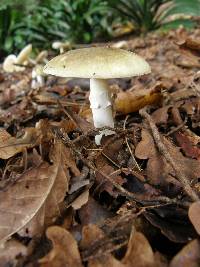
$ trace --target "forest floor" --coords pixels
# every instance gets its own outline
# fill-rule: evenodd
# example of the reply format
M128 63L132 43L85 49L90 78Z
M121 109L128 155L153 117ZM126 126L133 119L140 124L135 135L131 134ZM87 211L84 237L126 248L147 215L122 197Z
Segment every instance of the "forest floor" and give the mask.
M123 48L134 51L145 58L153 68L151 74L131 79L110 80L111 89L115 97L115 135L104 138L101 146L95 146L94 137L98 130L93 128L91 111L89 107L89 80L75 79L66 81L53 77L46 77L45 86L31 90L31 65L25 71L10 73L0 72L0 175L0 266L53 267L79 267L83 266L96 267L173 267L196 266L200 263L200 245L199 241L200 227L200 71L200 29L187 32L182 28L168 33L151 33L145 37L131 38L124 42L116 44Z

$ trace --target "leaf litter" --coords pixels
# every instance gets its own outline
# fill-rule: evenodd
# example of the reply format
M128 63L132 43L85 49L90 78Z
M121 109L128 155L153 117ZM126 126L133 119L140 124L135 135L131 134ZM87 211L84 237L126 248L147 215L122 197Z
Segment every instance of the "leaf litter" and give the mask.
M7 74L1 70L0 91L0 174L0 266L33 266L50 267L79 266L102 267L106 266L117 267L151 267L198 266L200 261L198 237L200 233L199 216L200 167L199 163L200 155L199 145L200 107L199 61L200 45L197 37L200 33L199 29L188 32L182 28L166 33L152 33L144 37L130 38L125 41L127 49L137 52L148 60L152 68L152 74L137 78L120 80L114 79L109 82L115 96L115 107L116 135L104 138L102 146L95 146L94 137L98 131L92 127L92 117L88 100L88 81L74 79L61 84L61 80L50 77L46 77L46 85L35 90L31 89L31 67L22 72Z

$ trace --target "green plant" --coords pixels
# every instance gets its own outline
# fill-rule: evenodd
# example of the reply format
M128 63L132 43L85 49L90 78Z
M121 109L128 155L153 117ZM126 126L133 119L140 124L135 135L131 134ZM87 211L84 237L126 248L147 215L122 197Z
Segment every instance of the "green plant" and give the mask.
M32 43L34 47L43 48L47 48L51 46L52 42L57 40L62 41L69 41L73 43L88 43L95 40L108 38L112 33L112 23L116 20L120 21L118 18L114 18L112 13L109 8L106 0L27 0L23 1L15 0L1 0L0 5L0 49L5 53L16 52L23 48L28 43Z
M19 1L15 0L1 0L0 5L0 55L3 54L11 52L13 50L14 46L13 29L15 25L18 21L20 21L23 16L23 14L25 14L31 10L36 4L37 6L37 1L31 0L26 0L25 4L24 2L19 3Z
M111 17L109 13L106 1L98 0L60 0L59 2L56 0L43 0L34 10L34 12L30 12L21 22L16 24L13 30L15 34L15 43L17 47L23 46L25 41L33 43L36 47L48 47L52 41L59 40L66 40L77 43L88 43L102 35L107 36L111 30L110 23L107 22Z
M129 19L134 25L137 31L142 32L146 32L157 29L172 22L171 20L169 23L168 19L170 16L180 14L200 16L200 0L117 0L119 1L113 0L107 0L110 7L117 11L121 15ZM176 24L179 20L181 23L180 18L174 18L173 22ZM188 19L183 19L184 21Z

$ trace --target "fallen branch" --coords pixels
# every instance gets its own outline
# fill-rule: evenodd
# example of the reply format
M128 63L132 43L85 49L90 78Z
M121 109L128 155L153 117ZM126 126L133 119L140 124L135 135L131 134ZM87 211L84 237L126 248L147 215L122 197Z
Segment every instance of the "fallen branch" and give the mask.
M154 140L156 145L160 152L164 157L169 164L170 164L174 171L177 179L180 181L183 186L184 190L190 198L194 201L198 201L199 199L198 195L194 191L190 185L190 183L185 175L179 167L175 163L175 159L173 159L162 140L161 141L161 136L153 120L150 115L146 112L146 108L140 110L140 114L146 119L151 129Z

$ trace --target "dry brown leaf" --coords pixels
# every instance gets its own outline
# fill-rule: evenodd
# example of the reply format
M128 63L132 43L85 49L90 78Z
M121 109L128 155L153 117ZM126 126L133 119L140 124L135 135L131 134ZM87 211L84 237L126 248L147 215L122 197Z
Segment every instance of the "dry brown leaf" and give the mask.
M85 191L74 200L71 204L72 207L76 210L80 209L80 208L88 202L89 194L89 189L88 189Z
M199 59L191 54L192 55L181 54L183 55L179 55L175 58L174 62L175 61L174 63L178 66L180 66L186 68L199 68L200 66Z
M68 191L69 182L70 178L70 171L75 175L79 175L80 173L76 166L75 162L71 154L70 149L63 144L60 140L55 140L55 144L53 146L50 151L50 158L54 164L52 165L57 167L57 172L55 180L51 190L44 203L44 204L30 222L23 228L23 233L22 231L18 232L23 236L29 235L27 236L31 237L42 233L42 229L44 228L44 225L47 226L53 223L57 217L61 215L60 209L60 205L64 199L66 194Z
M148 159L147 168L147 175L150 180L152 184L166 185L166 183L172 183L179 187L180 187L180 183L173 177L175 176L174 171L171 166L167 163L165 159L159 152L155 146L154 140L150 133L146 130L142 130L142 139L140 143L136 146L135 154L138 158L143 159ZM163 137L162 141L166 146L172 157L176 162L177 166L185 173L186 177L190 180L200 177L200 167L198 161L188 158L184 157L179 148L175 147L167 138Z
M90 267L133 267L137 262L137 267L156 267L160 265L155 259L154 254L149 243L143 234L139 232L136 232L133 228L128 245L127 251L124 257L121 261L118 260L108 252L106 250L106 246L102 241L102 240L106 241L105 234L95 225L88 225L83 228L83 234L82 232L83 238L81 244L82 249L92 251L92 248L98 247L98 242L103 247L99 249L99 251L94 250L92 255L90 257L88 265Z
M191 135L185 133L177 132L175 133L176 141L177 141L179 146L181 147L185 154L187 156L191 158L195 158L199 160L200 162L200 150L198 146L197 145L200 140L198 136L198 139L194 137Z
M81 264L81 259L76 241L70 232L58 226L52 226L47 229L46 234L48 238L52 241L53 248L52 249L46 256L39 260L39 266L42 267L83 267L82 262Z
M199 201L192 203L192 204L189 209L188 214L189 218L198 234L200 235L200 201Z
M88 252L89 251L91 251L96 248L98 249L98 245L97 247L98 241L100 246L103 239L105 242L105 235L101 229L97 226L93 224L90 224L83 227L81 244L81 248ZM96 251L96 250L93 251L94 255L95 256L90 258L88 262L88 266L91 267L107 267L105 266L114 267L125 267L109 253L106 253L105 244L104 247L105 252L100 249L100 251ZM98 256L97 253L99 253L99 257L95 257Z
M87 204L82 207L78 212L79 217L81 222L81 225L94 224L99 225L103 223L103 221L113 216L113 213L98 203L95 199L90 196L88 201Z
M0 194L0 240L2 241L21 229L23 227L33 218L44 203L51 190L57 175L58 169L57 165L50 166L48 163L44 162L39 166L24 172L15 184L9 187L7 191L1 191Z
M200 252L199 254L200 249L200 245L199 240L196 239L192 241L184 247L183 248L172 260L169 266L170 267L199 267L200 259Z
M34 232L35 224L38 225L38 221L41 222L42 215L38 213L42 206L45 205L45 223L49 223L54 217L58 215L59 211L58 205L63 200L68 189L69 175L69 168L74 175L79 175L80 173L76 166L74 161L68 148L67 148L60 142L56 142L53 149L51 157L53 162L51 166L45 162L36 167L29 170L22 174L15 184L9 187L7 191L3 192L0 192L0 240L7 238L14 233L25 227L29 234ZM29 226L26 224L30 222ZM33 219L32 224L30 221Z
M25 131L24 135L20 138L16 138L11 136L6 130L2 129L0 131L0 158L4 159L8 159L16 154L21 152L25 149L33 147L39 144L44 136L47 140L48 135L50 135L50 131L48 127L48 123L47 123L43 120L42 120L37 123L35 128L31 127L30 128L26 128Z
M135 93L136 89L134 92L121 92L117 94L117 98L115 99L115 103L116 109L117 111L123 114L127 114L133 112L135 112L147 105L156 104L157 104L161 101L162 97L162 95L158 92L156 92L152 90L140 90L136 92Z
M128 248L125 256L122 261L127 267L130 266L130 267L133 266L137 261L137 267L151 267L156 267L154 256L153 252L149 243L143 234L139 232L132 231L130 239L128 244Z
M90 131L94 129L94 128L93 124L90 123L85 119L75 112L74 112L66 107L65 110L67 111L65 111L73 122L75 123L76 127L80 129L84 134L86 134Z
M191 52L195 55L199 56L200 50L200 39L199 39L188 37L187 39L177 44L180 46L180 47L186 50L192 51Z
M112 143L105 147L101 154L96 158L95 163L97 169L107 175L111 175L111 178L117 183L121 185L126 182L126 179L122 178L122 177L119 173L115 172L115 167L114 169L112 161L113 162L120 165L118 161L119 155L122 150L122 154L123 152L123 144L124 140L121 138L119 138ZM113 185L113 184L108 181L103 175L98 172L96 172L96 182L98 186L98 190L100 193L104 191L106 191L111 195L114 197L117 197L119 193Z
M166 105L168 106L165 106L155 110L152 115L152 117L155 123L158 124L166 124L168 120L169 114L168 116L168 111L171 106L170 105Z
M0 266L4 267L9 266L16 266L18 260L20 256L26 256L27 254L27 247L18 241L11 239L4 244L0 246Z
M23 227L18 232L19 235L21 236L30 238L34 236L35 237L39 237L43 231L44 227L45 213L45 204L42 205L42 206L31 220Z
M101 173L97 172L96 175L96 181L98 185L98 190L100 193L104 191L108 192L110 195L116 198L119 194L119 193L113 185L113 184L108 181L107 180ZM112 173L111 178L112 178L114 182L118 183L120 185L124 184L127 181L121 176L114 172L115 171L114 167L111 166L106 163L107 165L102 166L104 167L99 168L104 174L109 175Z

